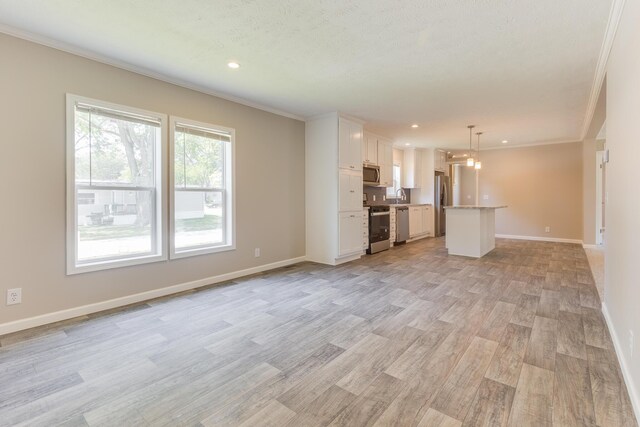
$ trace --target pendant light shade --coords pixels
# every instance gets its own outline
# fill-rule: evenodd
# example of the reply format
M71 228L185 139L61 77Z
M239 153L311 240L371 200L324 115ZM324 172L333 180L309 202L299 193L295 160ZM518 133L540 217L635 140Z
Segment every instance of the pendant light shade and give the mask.
M467 159L467 166L469 167L473 167L475 163L474 159L472 156L472 131L475 126L476 125L468 125L469 131L470 132L469 155Z
M477 132L478 141L477 146L477 159L475 163L475 169L479 169L478 170L482 168L482 166L481 162L479 158L480 144L480 135L482 135L482 132Z

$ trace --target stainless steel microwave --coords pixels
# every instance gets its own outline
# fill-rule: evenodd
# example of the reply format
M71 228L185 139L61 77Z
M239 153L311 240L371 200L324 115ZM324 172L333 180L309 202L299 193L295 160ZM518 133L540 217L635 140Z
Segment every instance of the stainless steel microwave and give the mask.
M371 186L380 186L380 170L379 166L371 165L363 165L363 184Z

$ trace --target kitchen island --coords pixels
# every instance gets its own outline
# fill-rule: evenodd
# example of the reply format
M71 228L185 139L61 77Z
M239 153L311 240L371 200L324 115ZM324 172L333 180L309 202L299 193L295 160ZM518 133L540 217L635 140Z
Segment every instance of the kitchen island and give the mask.
M479 258L492 251L495 247L495 209L505 208L508 206L492 206L460 205L458 206L443 206L446 210L446 247L450 255L458 255Z

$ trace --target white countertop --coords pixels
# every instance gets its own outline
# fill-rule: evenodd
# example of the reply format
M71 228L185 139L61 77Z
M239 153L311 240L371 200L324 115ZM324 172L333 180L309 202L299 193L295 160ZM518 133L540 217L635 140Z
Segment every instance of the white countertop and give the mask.
M507 205L492 206L472 205L458 205L454 206L444 206L445 209L494 209L507 208Z

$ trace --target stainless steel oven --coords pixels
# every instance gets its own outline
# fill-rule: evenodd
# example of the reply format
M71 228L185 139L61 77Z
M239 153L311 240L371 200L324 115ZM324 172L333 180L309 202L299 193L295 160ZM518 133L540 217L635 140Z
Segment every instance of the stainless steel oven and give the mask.
M363 184L371 186L380 186L380 170L379 166L371 165L363 165Z
M366 252L370 254L389 249L390 245L390 210L389 206L371 206L369 209L369 246Z

